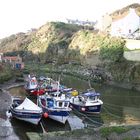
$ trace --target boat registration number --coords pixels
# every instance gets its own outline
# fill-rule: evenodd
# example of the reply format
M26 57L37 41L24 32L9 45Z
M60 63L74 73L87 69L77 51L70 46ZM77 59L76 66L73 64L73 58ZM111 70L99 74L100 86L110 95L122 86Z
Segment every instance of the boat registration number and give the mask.
M97 106L93 107L89 107L89 110L96 110L97 108Z

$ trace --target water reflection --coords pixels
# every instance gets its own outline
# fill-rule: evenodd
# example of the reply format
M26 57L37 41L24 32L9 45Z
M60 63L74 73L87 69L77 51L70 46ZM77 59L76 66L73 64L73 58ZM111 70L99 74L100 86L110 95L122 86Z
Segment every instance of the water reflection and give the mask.
M119 88L108 86L103 85L100 89L100 90L103 94L102 95L102 99L104 103L103 108L102 114L103 116L103 120L106 122L104 123L115 124L128 124L126 125L133 124L140 124L140 101L139 103L140 96L140 92L130 90Z

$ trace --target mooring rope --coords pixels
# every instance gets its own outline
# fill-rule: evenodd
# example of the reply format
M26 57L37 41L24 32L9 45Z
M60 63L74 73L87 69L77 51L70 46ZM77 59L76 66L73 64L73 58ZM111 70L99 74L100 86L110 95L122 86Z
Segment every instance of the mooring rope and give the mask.
M72 110L75 112L85 118L84 119L84 120L87 119L95 124L102 125L104 124L102 123L101 123L91 119L91 118L87 116L87 114L82 113L76 110L76 109Z

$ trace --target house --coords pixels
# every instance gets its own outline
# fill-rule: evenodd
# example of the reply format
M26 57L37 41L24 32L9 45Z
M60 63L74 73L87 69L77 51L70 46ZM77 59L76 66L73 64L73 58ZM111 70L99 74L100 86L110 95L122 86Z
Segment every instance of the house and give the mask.
M107 13L99 19L95 27L97 29L99 29L99 31L104 32L108 32L109 30L109 28L112 22L112 17Z
M75 24L85 26L90 26L94 27L94 25L95 25L97 21L87 21L89 20L84 21L76 19L77 20L70 19L66 19L68 24Z
M137 30L140 28L140 18L137 14L135 10L136 9L130 8L128 14L123 17L122 18L112 22L111 26L111 30L110 34L113 36L127 37L131 35Z
M23 64L22 59L19 55L17 56L6 56L2 57L2 62L11 64L13 68L18 69L23 69L24 67L24 62Z
M18 56L6 56L2 58L3 62L7 62L11 63L17 61L18 62L22 62L22 58Z

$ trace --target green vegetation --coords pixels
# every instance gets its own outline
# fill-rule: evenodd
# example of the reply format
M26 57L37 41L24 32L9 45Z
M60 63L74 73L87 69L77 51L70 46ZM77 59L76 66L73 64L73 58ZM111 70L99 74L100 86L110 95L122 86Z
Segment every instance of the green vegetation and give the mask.
M135 140L140 140L140 138L135 138Z
M111 133L116 132L118 134L124 133L130 130L130 128L123 127L119 126L117 127L113 126L115 127L105 127L100 129L100 131L103 137L106 137L110 135Z
M12 68L12 66L7 64L0 64L0 84L4 84L3 83L8 81L12 79L15 79L16 82L23 82L24 80L23 74L22 71L17 70Z
M121 39L117 38L113 38L106 36L105 37L100 39L102 40L98 43L100 47L100 56L102 60L106 60L112 62L121 62L123 58L123 54L124 50L123 50L125 45L125 41Z
M97 51L98 51L98 46L96 44L96 34L93 33L93 31L85 30L80 30L80 31L73 35L73 38L69 46L69 50L70 49L76 50L80 52L80 55L86 55L88 53L93 53Z
M131 138L125 138L122 140L131 140L133 139ZM133 140L140 140L140 138L134 138Z
M94 82L101 82L99 83L103 82L104 79L102 79L99 77L93 77L87 74L84 73L88 70L87 69L80 65L74 64L56 65L58 64L51 65L53 64L46 64L40 65L39 63L37 64L31 63L33 64L29 63L25 65L25 69L23 71L24 74L27 74L32 73L38 76L43 76L41 75L45 76L58 74L62 74L76 77L80 79L88 81L89 79Z
M71 131L65 132L64 134L60 134L58 135L70 137L77 138L81 137L83 135L87 136L88 135L92 135L90 136L94 135L95 131L94 130L86 129L80 129L78 130L79 129Z
M73 34L82 28L82 27L77 25L67 24L60 22L50 22L43 26L37 31L36 35L32 37L32 41L28 46L28 51L32 51L32 53L38 55L38 56L43 62L48 61L46 62L56 60L59 58L61 59L62 54L64 57L67 49L70 42L71 42L71 38Z
M9 66L1 65L0 66L0 84L4 83L6 81L10 80L12 77L12 71L10 67Z

